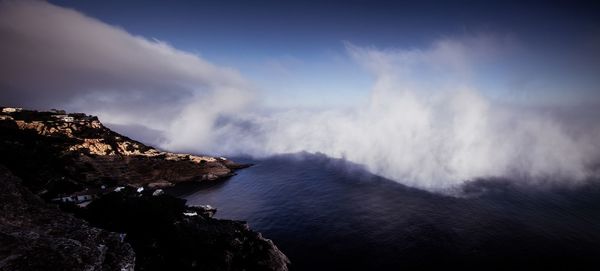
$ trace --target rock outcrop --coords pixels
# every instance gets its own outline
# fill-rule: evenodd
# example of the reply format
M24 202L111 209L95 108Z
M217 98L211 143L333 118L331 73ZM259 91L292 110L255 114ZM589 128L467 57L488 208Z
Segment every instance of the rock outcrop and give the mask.
M23 186L20 179L16 177L4 167L0 165L0 270L14 271L25 270L134 270L135 256L133 250L129 244L123 241L119 234L92 227L86 222L61 211L56 207L46 203Z
M164 152L118 134L103 126L96 117L60 112L40 112L23 110L3 111L0 122L0 270L134 270L183 270L287 270L288 259L271 241L252 231L243 222L213 219L214 209L185 206L184 200L167 195L156 188L169 186L186 181L209 182L232 176L234 170L245 166L223 158ZM64 203L61 208L45 202L55 199L73 198L93 190L102 192L92 195L94 200L85 207Z
M14 172L21 173L26 184L36 193L42 193L47 198L70 193L87 188L96 188L101 185L122 185L164 187L187 181L213 181L234 175L234 170L245 166L220 157L181 154L161 151L117 133L107 128L95 117L79 113L73 114L57 114L53 112L42 112L23 110L18 112L4 113L7 117L0 120L0 140L1 162ZM53 168L43 168L49 164Z
M202 208L185 206L185 200L148 190L139 193L129 187L117 192L112 192L93 202L85 208L75 208L75 213L95 226L113 231L126 233L126 241L130 243L136 252L136 269L141 270L269 270L285 271L289 262L286 256L269 240L250 230L247 224L243 222L211 218L212 212Z

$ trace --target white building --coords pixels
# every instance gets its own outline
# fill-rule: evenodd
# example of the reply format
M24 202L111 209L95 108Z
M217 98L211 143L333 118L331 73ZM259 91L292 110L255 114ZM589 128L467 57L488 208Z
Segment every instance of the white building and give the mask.
M51 116L61 121L68 122L72 122L74 121L74 117L67 115L60 114L58 115L53 115Z
M78 204L91 201L97 199L101 193L102 190L96 189L85 189L85 190L69 195L63 195L53 199L51 200L55 202L72 203Z
M8 107L6 107L2 109L3 114L4 113L8 113L21 112L22 110L22 108Z
M71 203L80 203L88 201L90 201L96 198L96 196L95 195L87 194L82 194L78 195L74 195L56 198L52 200L56 202Z

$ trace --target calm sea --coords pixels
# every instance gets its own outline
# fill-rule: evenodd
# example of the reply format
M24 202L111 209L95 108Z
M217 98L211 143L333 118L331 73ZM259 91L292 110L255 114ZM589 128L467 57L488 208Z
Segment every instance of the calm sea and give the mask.
M239 171L237 176L212 186L184 185L170 192L188 200L188 204L210 204L218 209L216 217L247 221L251 228L271 239L292 261L291 270L379 270L464 269L487 270L491 269L526 270L545 268L571 270L589 269L600 270L600 187L598 183L575 187L516 187L513 181L501 180L480 181L470 185L461 197L442 195L407 187L392 181L372 175L358 167L345 162L316 155L288 155L259 160L242 160L256 165Z

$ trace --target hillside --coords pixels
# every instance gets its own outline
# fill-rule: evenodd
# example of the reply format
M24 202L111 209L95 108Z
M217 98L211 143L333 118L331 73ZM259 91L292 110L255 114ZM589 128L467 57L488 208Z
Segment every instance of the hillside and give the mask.
M0 164L0 185L2 189L0 195L0 270L134 270L135 255L130 245L122 240L119 234L93 227L82 220L60 211L57 207L45 203L38 197L21 185L21 180Z
M124 185L145 186L152 188L168 187L180 182L191 181L203 182L216 180L232 176L235 169L245 167L224 158L165 152L126 137L107 128L95 117L80 113L68 114L58 110L47 112L24 110L17 110L13 112L4 112L0 114L0 163L4 164L13 172L23 178L25 184L35 193L47 199L87 189L94 189L104 186L120 186Z
M9 108L3 108L0 117L0 270L243 270L287 270L288 259L272 242L250 228L245 222L211 218L217 210L209 206L187 206L186 201L167 194L160 188L172 186L181 182L214 182L235 175L234 170L245 166L220 157L202 156L161 151L126 137L108 129L95 117L79 113L70 115L60 111L42 112Z

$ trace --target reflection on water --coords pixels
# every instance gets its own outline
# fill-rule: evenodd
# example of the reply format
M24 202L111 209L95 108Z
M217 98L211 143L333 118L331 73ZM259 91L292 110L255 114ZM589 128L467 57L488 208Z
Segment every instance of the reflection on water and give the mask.
M516 188L509 182L496 180L471 184L468 191L486 191L475 196L458 198L434 194L411 188L369 174L357 167L318 156L282 156L253 162L255 166L240 171L238 176L211 186L181 186L170 192L187 199L189 204L210 204L218 208L217 217L248 221L251 227L274 241L292 260L291 270L346 269L423 269L439 267L450 268L488 268L492 267L529 268L548 266L567 269L600 262L600 185L589 185L585 187L544 189Z

